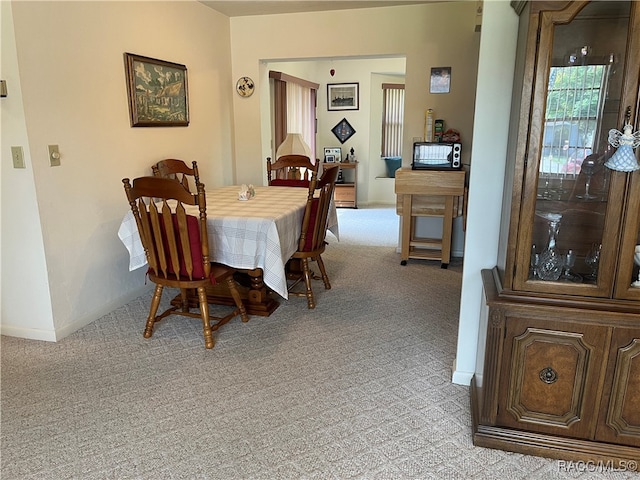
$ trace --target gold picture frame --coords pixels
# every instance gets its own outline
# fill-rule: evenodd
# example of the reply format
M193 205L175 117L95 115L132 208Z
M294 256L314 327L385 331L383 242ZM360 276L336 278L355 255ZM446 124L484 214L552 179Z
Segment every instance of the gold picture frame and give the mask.
M158 127L189 126L187 69L184 65L125 52L124 56L131 127Z

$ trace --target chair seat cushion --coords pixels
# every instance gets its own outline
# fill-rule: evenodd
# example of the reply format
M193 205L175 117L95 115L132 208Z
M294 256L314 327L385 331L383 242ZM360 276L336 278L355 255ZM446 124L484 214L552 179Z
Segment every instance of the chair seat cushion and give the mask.
M309 224L307 230L307 234L305 240L304 250L303 251L307 252L313 250L313 242L315 229L315 225L317 220L319 203L319 198L313 198L310 213Z
M187 228L192 265L192 274L191 278L200 280L205 278L204 265L202 255L202 246L200 236L199 219L192 215L186 215L187 224ZM178 220L175 214L172 214L172 218L179 260L179 271L178 276L182 279L188 279L189 276L179 235L178 226ZM168 267L167 268L168 272L175 275L176 271L170 256L169 249L169 244L166 235L164 224L161 223L165 253ZM215 284L215 277L210 275L211 284Z
M298 187L309 188L309 180L293 179L275 179L271 181L270 186L279 186Z
M200 235L199 221L197 217L190 215L186 217L192 264L193 264L193 278L202 279L205 277L204 266L202 259L202 247ZM178 249L180 260L180 268L179 272L181 276L188 276L188 272L184 260L184 256L178 238ZM177 217L173 214L173 219L174 227L177 232L178 226Z

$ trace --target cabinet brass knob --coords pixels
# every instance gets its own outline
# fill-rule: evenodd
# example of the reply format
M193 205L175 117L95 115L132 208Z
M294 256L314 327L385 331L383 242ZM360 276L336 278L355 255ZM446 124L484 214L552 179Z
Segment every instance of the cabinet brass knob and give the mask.
M539 372L539 377L544 383L548 384L552 384L557 381L558 376L556 371L552 368L551 367L547 367L543 369Z

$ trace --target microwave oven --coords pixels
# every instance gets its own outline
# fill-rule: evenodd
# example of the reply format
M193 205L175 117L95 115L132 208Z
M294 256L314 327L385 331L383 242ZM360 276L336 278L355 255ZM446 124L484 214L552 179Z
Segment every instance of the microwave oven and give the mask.
M461 155L461 143L455 143L419 142L415 142L413 146L413 153L412 170L426 169L433 170L454 170L462 168Z

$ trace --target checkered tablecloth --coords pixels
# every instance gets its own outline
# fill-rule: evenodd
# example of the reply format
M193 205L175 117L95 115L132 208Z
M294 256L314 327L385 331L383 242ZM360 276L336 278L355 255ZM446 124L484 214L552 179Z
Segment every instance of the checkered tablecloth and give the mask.
M256 187L256 196L250 200L244 201L238 200L239 186L228 186L206 191L208 229L210 253L212 260L240 269L262 268L264 283L275 292L284 298L288 298L284 265L297 248L308 190L304 188L286 187ZM132 212L128 211L121 224L118 235L130 254L130 271L146 265L146 259ZM329 230L338 238L338 226L335 206L332 205L329 221ZM197 215L197 209L193 213Z

